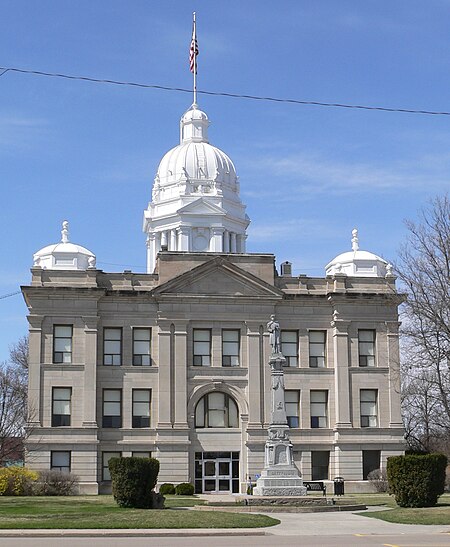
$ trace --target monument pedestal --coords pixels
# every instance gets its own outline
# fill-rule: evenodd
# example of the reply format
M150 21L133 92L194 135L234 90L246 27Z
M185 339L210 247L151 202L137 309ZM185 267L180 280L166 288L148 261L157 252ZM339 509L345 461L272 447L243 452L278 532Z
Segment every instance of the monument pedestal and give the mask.
M253 491L253 495L260 496L305 496L307 491L299 472L293 462L292 453L292 445L289 439L289 429L285 409L283 364L285 363L285 359L281 353L271 355L270 361L272 381L272 410L271 423L268 429L268 438L265 445L265 465Z

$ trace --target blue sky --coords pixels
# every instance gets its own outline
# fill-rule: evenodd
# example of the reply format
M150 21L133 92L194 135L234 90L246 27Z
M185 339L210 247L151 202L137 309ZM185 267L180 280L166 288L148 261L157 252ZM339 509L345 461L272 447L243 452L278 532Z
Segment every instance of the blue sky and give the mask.
M450 111L450 2L446 0L411 1L263 0L76 0L5 0L1 2L0 65L178 87L191 87L188 59L192 10L197 12L199 55L198 89L310 100ZM359 227L361 246L394 261L405 232L403 218L413 218L430 197L444 193L450 186L450 117L399 114L282 104L201 95L198 102L211 118L210 141L232 157L240 177L242 198L252 221L247 247L250 252L274 252L278 261L291 260L295 274L323 275L323 267L334 256L350 248L351 228ZM142 213L150 198L153 178L162 155L179 141L179 118L192 102L187 94L7 73L0 80L0 127L1 243L0 296L18 290L18 285L29 283L33 252L60 239L61 221L69 219L72 239L97 254L98 267L106 271L145 270L145 238L141 231ZM20 295L0 300L0 359L6 359L9 345L27 332L26 308Z

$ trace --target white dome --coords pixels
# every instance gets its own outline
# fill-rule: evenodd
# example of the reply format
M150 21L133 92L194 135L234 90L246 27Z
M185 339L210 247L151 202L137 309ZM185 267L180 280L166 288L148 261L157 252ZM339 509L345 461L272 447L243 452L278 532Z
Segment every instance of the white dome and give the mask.
M352 232L352 251L345 252L337 256L325 267L326 275L345 274L349 276L366 277L383 277L392 274L392 266L380 257L370 252L359 249L358 231L355 228Z
M194 182L200 183L200 188L195 188L195 183L193 191L201 189L201 185L210 182L232 185L236 184L236 172L232 161L224 152L217 148L206 142L194 142L192 141L178 145L165 154L160 163L156 177L160 186L171 185L183 179Z
M87 249L79 245L69 242L68 237L68 222L64 221L62 225L62 229L61 233L62 237L61 241L55 244L49 245L36 252L33 256L33 266L45 269L60 270L85 270L89 268L95 268L96 259L94 254Z

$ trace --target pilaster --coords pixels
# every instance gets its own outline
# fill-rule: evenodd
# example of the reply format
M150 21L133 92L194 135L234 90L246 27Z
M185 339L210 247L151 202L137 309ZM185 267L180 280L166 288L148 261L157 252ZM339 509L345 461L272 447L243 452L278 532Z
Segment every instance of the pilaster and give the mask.
M28 422L30 427L42 426L42 417L41 400L42 398L40 389L41 383L41 370L40 370L42 358L42 323L45 316L31 314L27 317L29 324L29 357L28 380L29 389L28 390Z
M97 338L98 334L97 327L99 317L95 316L84 316L83 319L85 326L84 330L85 336L84 382L84 391L83 422L83 427L97 427L96 416L96 400L97 372Z
M333 329L333 341L335 376L335 428L345 428L352 427L350 408L350 388L349 367L348 328L351 322L337 318L337 312L335 312L331 326Z

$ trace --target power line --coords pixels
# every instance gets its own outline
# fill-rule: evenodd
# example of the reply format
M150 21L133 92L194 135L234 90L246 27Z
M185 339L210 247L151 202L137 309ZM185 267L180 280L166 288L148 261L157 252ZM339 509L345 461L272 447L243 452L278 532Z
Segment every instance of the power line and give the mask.
M295 104L310 106L315 106L363 110L399 113L420 114L438 116L450 116L450 112L446 111L437 111L417 109L397 108L354 104L336 103L332 103L316 101L308 101L304 100L252 95L244 94L198 90L197 94L261 101ZM9 72L51 77L89 82L134 87L188 93L192 93L191 89L134 82L105 79L83 76L79 76L61 73L55 73L33 70L22 69L14 67L0 67L1 72L0 77Z
M17 291L12 293L11 293L0 296L0 299L4 299L10 297L20 294L21 294L21 291Z

